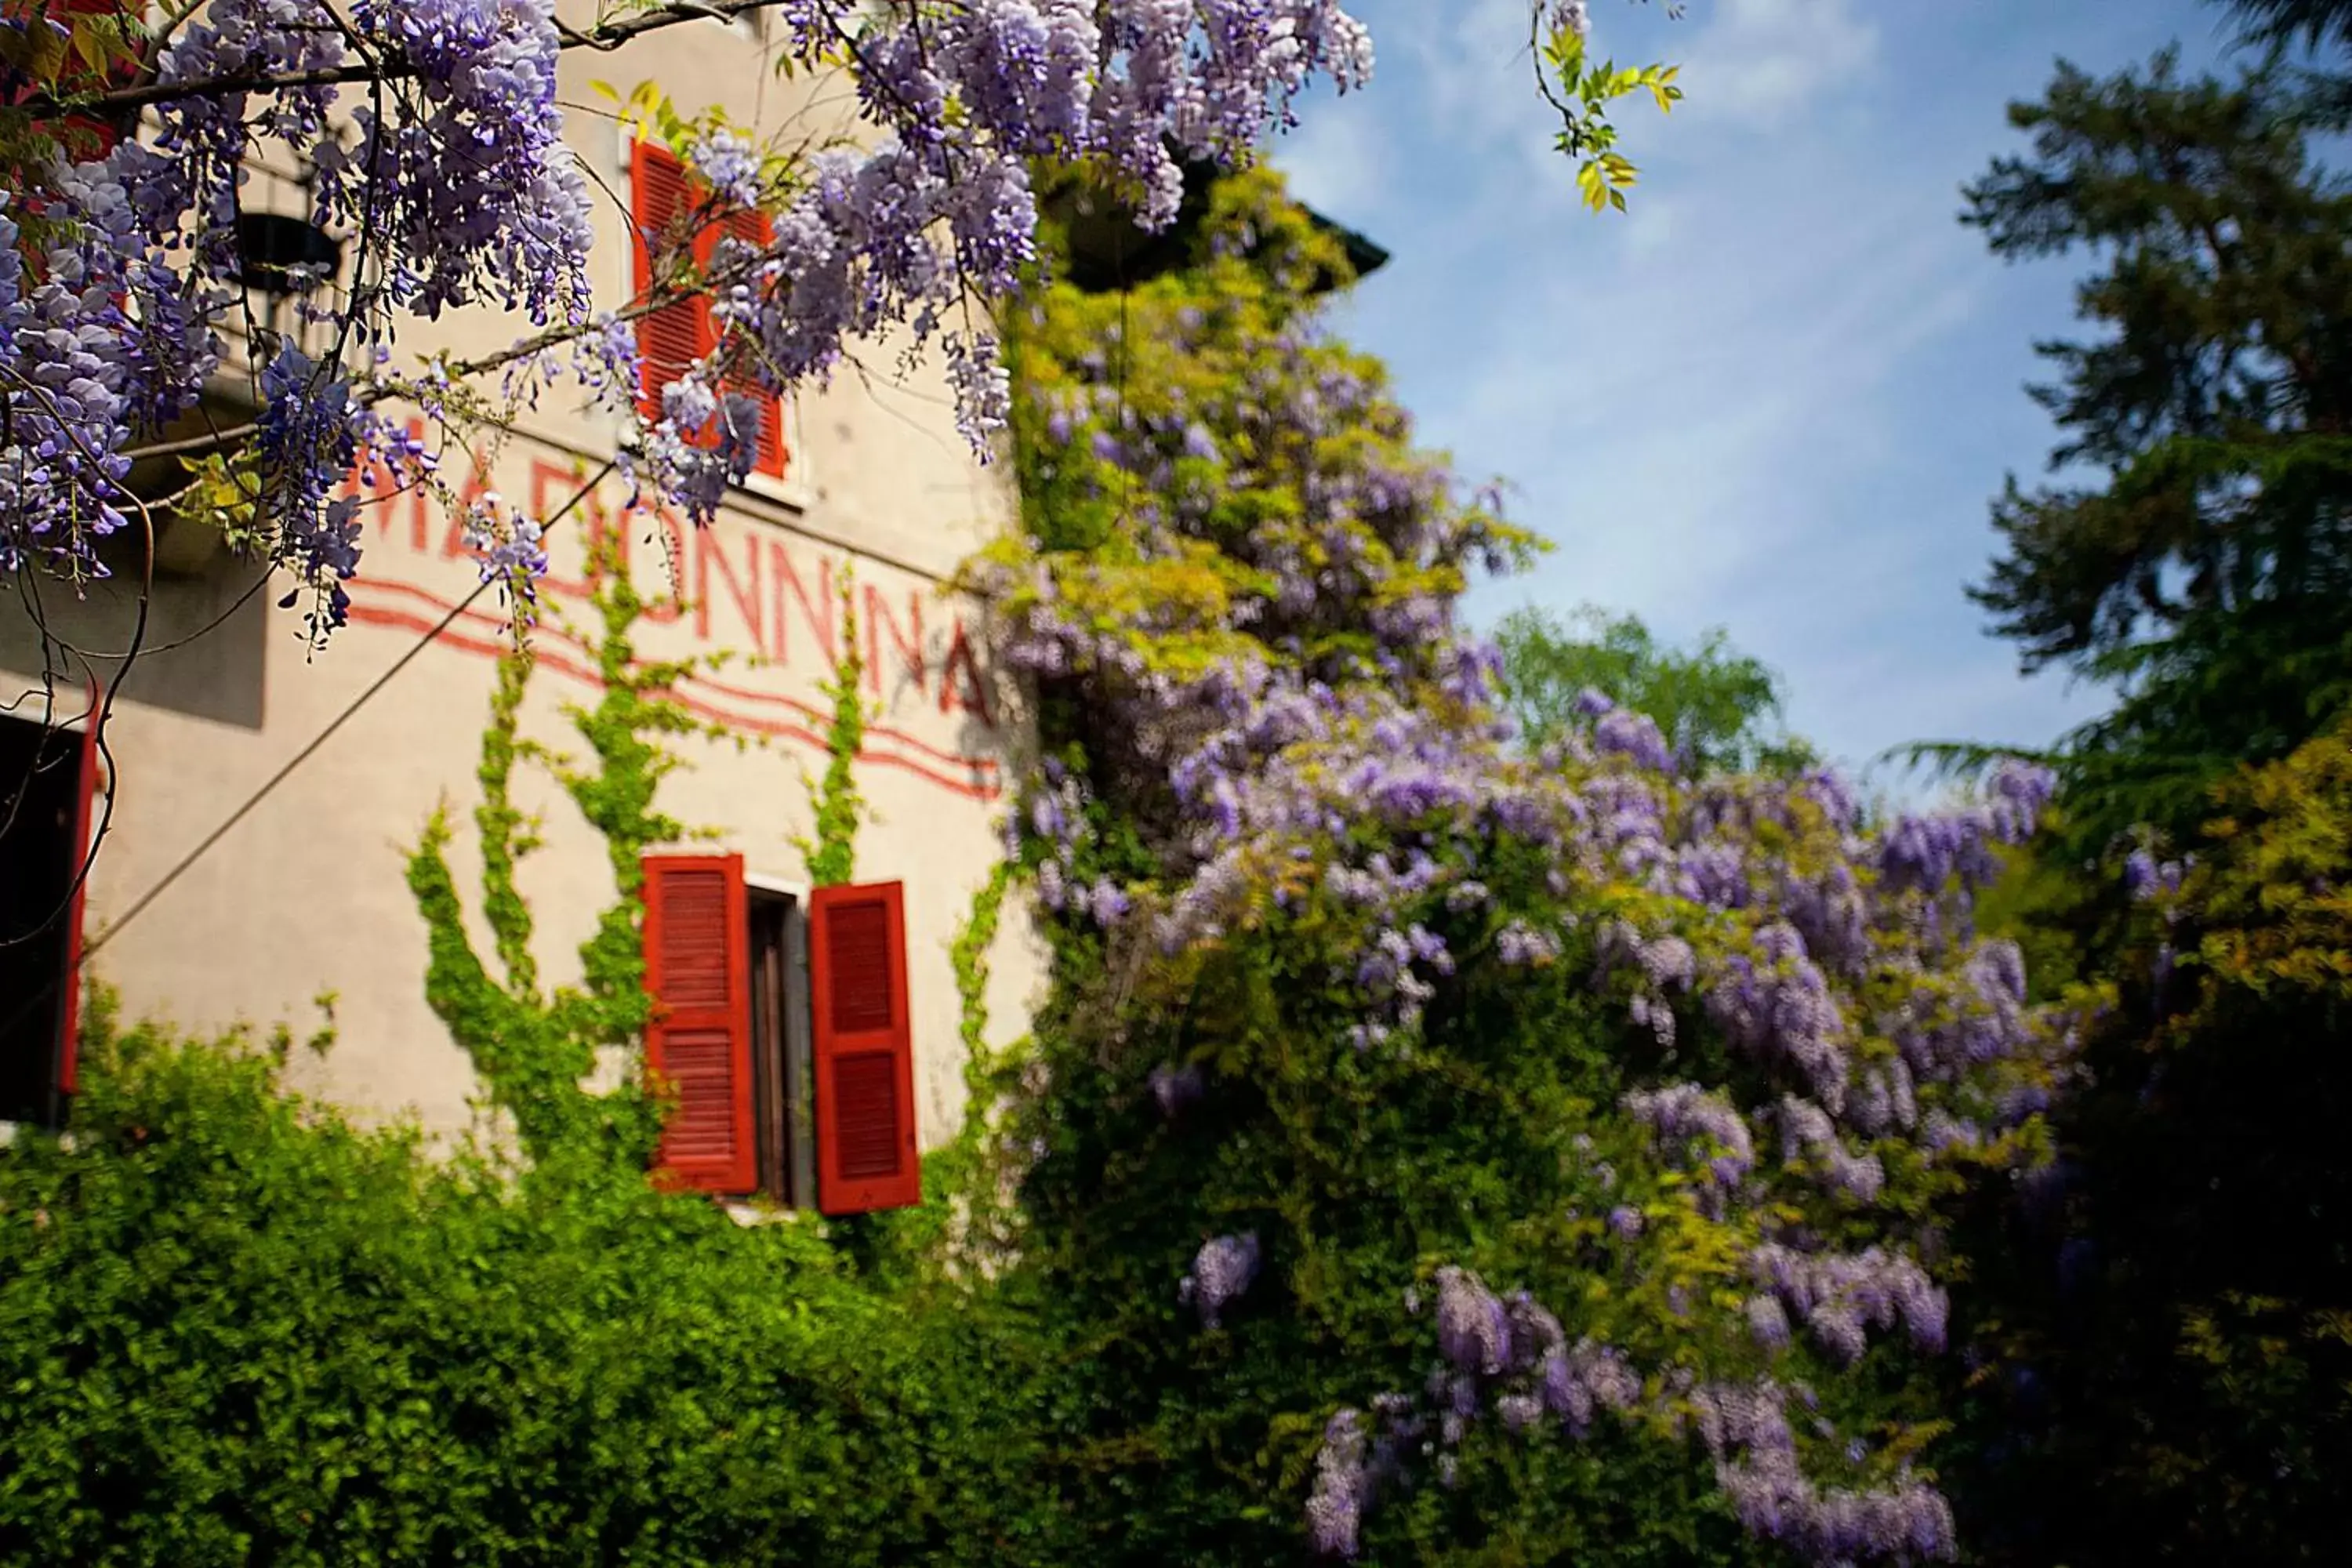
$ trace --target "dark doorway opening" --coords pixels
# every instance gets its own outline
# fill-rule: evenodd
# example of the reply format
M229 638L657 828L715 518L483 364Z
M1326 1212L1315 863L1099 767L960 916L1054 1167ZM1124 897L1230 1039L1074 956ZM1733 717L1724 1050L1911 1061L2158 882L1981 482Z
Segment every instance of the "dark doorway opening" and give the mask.
M806 955L804 919L797 900L789 895L754 886L748 889L751 983L751 1038L757 1167L760 1191L787 1207L813 1207L815 1194L812 1073L805 1019Z
M62 1121L66 1091L70 1088L68 1033L73 1024L79 881L84 871L85 739L81 732L0 715L0 1121L55 1127Z

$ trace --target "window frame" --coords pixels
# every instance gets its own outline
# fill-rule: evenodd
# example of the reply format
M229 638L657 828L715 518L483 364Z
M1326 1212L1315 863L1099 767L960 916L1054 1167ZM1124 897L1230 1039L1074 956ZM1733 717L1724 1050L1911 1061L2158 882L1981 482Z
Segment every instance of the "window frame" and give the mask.
M750 870L741 853L644 855L646 989L654 1009L645 1030L645 1068L655 1082L672 1073L681 1100L653 1160L655 1180L737 1205L763 1198L786 1209L835 1215L911 1206L921 1202L921 1152L902 880L824 888ZM858 915L856 935L841 921Z
M730 481L730 493L750 495L796 511L806 512L814 504L816 493L811 479L801 401L796 392L789 392L775 399L784 464L781 477L754 467L742 479ZM641 142L664 156L676 157L666 147L637 136L625 124L617 128L614 171L623 197L625 237L618 282L621 299L634 303L642 294L641 258L645 255L637 223L638 204L636 152ZM630 433L628 425L615 423L616 443ZM709 350L707 316L702 326L704 352Z

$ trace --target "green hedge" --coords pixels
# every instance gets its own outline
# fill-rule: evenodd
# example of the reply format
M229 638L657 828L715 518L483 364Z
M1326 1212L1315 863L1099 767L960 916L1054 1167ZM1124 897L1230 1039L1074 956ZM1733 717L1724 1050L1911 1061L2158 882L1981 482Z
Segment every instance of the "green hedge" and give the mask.
M233 1040L190 1046L140 1029L94 1045L68 1140L30 1136L0 1152L0 1563L204 1564L895 1563L999 1558L1019 1531L999 1521L1031 1468L1007 1429L980 1423L1018 1417L1017 1382L972 1319L887 1304L845 1276L834 1250L804 1226L737 1226L699 1198L660 1195L641 1181L429 1156L413 1131L365 1131L279 1089L283 1054Z

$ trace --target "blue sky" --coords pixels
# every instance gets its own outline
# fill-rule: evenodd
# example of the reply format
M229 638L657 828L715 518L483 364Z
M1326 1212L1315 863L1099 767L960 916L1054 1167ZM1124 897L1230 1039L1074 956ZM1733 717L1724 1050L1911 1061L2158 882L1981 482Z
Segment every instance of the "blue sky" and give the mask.
M1627 0L1592 0L1596 49L1622 62L1680 61L1687 100L1666 119L1643 102L1622 105L1623 146L1643 172L1628 215L1592 216L1577 205L1570 164L1555 153L1525 57L1527 0L1355 0L1380 55L1368 91L1310 102L1276 155L1302 197L1391 248L1396 259L1342 308L1336 325L1389 363L1428 443L1451 450L1465 476L1510 480L1513 515L1559 546L1532 574L1476 590L1471 611L1484 624L1521 603L1632 610L1676 641L1716 625L1786 677L1793 726L1851 766L1907 739L1961 738L2042 744L2101 707L2101 694L2053 675L2028 681L1963 593L1994 552L1987 505L2007 471L2039 478L2053 431L2021 388L2041 374L2031 343L2069 331L2079 258L2010 267L1957 222L1959 185L2022 141L2005 124L2005 105L2040 93L2059 57L2096 71L2121 68L2179 38L2191 65L2219 57L2229 18L2200 0L1692 0L1681 21Z

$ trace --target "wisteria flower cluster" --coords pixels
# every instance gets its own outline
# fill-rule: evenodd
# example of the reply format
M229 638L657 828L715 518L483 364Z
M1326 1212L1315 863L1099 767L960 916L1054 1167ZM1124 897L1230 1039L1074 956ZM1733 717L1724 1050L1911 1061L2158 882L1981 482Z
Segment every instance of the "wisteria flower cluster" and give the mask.
M1456 658L1452 606L1471 565L1519 560L1529 537L1501 521L1487 494L1464 494L1439 463L1412 447L1410 421L1389 395L1378 365L1322 337L1307 292L1316 278L1345 274L1345 254L1281 198L1278 180L1264 173L1222 182L1213 193L1196 269L1108 300L1057 288L1024 328L1021 464L1033 537L998 545L975 579L1013 617L1004 658L1049 684L1082 682L1090 693L1081 739L1096 776L1164 780L1180 811L1145 825L1147 836L1182 841L1190 862L1206 861L1240 829L1251 780L1263 760L1364 710L1365 693L1429 678L1473 695L1492 679L1492 664Z
M1196 1308L1204 1327L1216 1328L1226 1307L1246 1292L1256 1275L1260 1262L1258 1239L1254 1233L1238 1236L1220 1236L1203 1244L1195 1258L1193 1268L1179 1284L1179 1298Z
M336 496L358 459L395 484L430 484L435 470L421 443L387 439L375 405L397 391L445 421L467 401L443 372L394 379L383 345L395 316L482 303L514 310L532 326L590 330L588 185L562 137L554 99L558 36L550 0L453 0L393 6L364 4L340 16L312 0L220 0L184 13L151 42L152 131L78 163L58 151L28 179L48 244L29 294L20 267L0 282L0 307L11 319L0 353L9 413L0 557L69 574L104 574L97 546L137 506L124 484L138 451L193 407L221 363L232 327L251 344L256 524L275 562L317 593L314 629L338 626L360 549L352 498ZM314 221L347 244L340 276L289 277L310 293L297 311L300 342L253 320L236 233L255 156L272 142L311 177ZM345 98L336 77L375 81Z
M271 555L320 594L321 626L333 625L358 544L329 502L370 405L397 397L442 425L487 416L469 378L499 373L508 399L528 402L567 370L617 412L632 408L636 375L630 333L590 289L591 190L556 102L562 50L694 18L701 6L631 16L585 33L559 26L553 0L369 0L339 10L316 0L216 0L176 12L143 47L153 86L137 89L152 126L90 162L71 163L67 140L28 171L43 234L31 268L21 263L24 205L12 203L0 289L0 395L5 395L0 568L100 574L98 542L125 526L130 460L196 402L247 299L235 234L255 155L272 146L307 175L314 221L343 244L343 258L301 306L303 374L248 320ZM1143 222L1160 226L1174 217L1185 158L1243 159L1318 77L1354 88L1372 66L1369 35L1335 0L985 0L948 7L773 0L765 35L780 60L847 70L874 133L805 158L772 158L726 126L702 125L681 151L722 200L768 214L759 241L739 231L701 268L663 267L677 288L710 289L721 339L628 455L632 475L704 519L752 456L729 400L824 378L857 341L941 341L961 426L985 457L1011 395L998 345L990 332L947 324L971 294L1010 295L1035 254L1032 159L1104 168L1140 194ZM382 360L398 319L467 306L509 311L534 331L509 351L397 373ZM11 83L37 135L89 102L87 83ZM527 530L500 536L499 572L537 564Z
M1786 1542L1816 1563L1949 1560L1958 1554L1950 1507L1933 1488L1899 1468L1892 1484L1874 1489L1823 1488L1805 1475L1785 1407L1790 1392L1768 1380L1749 1384L1715 1384L1692 1390L1687 1400L1722 1486L1742 1523L1759 1535Z
M127 194L119 183L78 171L62 182L90 217L42 248L35 269L26 268L20 199L0 191L0 570L15 571L30 563L75 575L98 573L90 544L123 528L134 502L122 486L131 463L122 450L133 423L173 417L193 398L193 387L160 385L151 374L159 344L149 340L185 317L169 268L142 239Z
M1573 1437L1584 1436L1603 1411L1627 1415L1640 1404L1643 1385L1619 1352L1586 1338L1570 1346L1559 1320L1524 1291L1499 1298L1475 1274L1451 1265L1436 1272L1434 1313L1441 1360L1428 1373L1424 1397L1384 1393L1370 1403L1380 1435L1368 1438L1364 1412L1344 1407L1330 1419L1318 1458L1316 1485L1307 1509L1310 1535L1318 1552L1343 1557L1357 1555L1362 1521L1382 1487L1405 1481L1419 1454L1435 1451L1435 1472L1448 1482L1455 1471L1455 1450L1482 1410L1491 1409L1509 1433L1521 1436L1548 1422Z
M782 50L797 60L846 56L865 114L883 133L876 146L822 151L786 190L761 194L740 144L716 137L691 148L706 182L741 205L756 193L772 218L768 244L722 243L713 268L726 279L713 299L720 344L690 375L715 388L735 376L776 391L828 376L849 343L902 331L917 346L939 338L961 429L985 461L1011 414L1011 381L991 331L945 323L963 312L967 292L1009 298L1037 255L1038 206L1029 171L1038 159L1104 172L1137 194L1139 222L1160 230L1178 216L1187 158L1242 163L1268 130L1291 123L1293 100L1319 75L1346 91L1370 78L1370 36L1334 0L986 0L953 7L893 7L860 14L821 3L782 5ZM656 475L701 477L688 425L667 409L646 455ZM710 480L688 489L690 509L703 515Z

